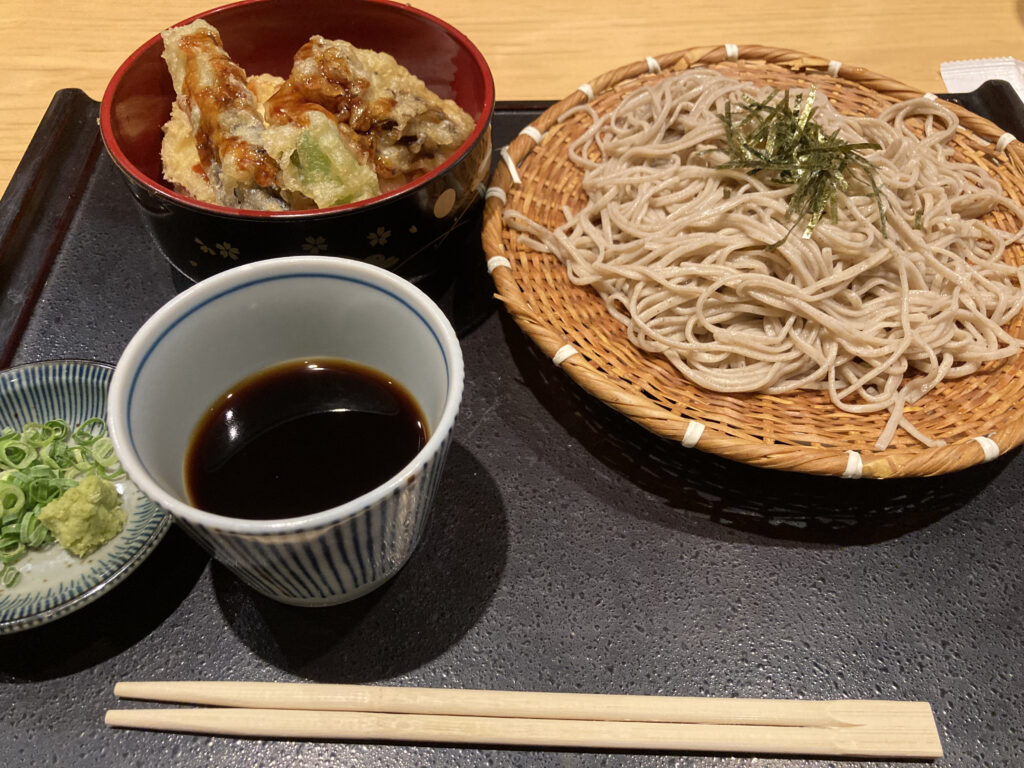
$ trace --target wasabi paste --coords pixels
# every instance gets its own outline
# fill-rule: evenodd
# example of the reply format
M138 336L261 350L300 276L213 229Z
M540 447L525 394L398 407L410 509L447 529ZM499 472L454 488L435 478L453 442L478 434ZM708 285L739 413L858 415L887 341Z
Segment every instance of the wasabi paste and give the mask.
M87 475L77 484L43 507L38 514L39 519L53 535L61 546L79 557L85 557L116 536L125 526L126 514L120 503L120 497L114 484L96 475Z

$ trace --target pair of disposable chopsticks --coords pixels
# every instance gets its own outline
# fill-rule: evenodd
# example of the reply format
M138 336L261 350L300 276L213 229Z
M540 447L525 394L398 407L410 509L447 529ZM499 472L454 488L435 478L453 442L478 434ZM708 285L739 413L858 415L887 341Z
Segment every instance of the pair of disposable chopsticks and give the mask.
M922 702L855 700L822 701L552 693L296 683L221 682L118 682L113 690L118 697L204 706L193 708L146 708L109 710L105 720L109 726L247 737L489 745L628 750L683 751L920 759L942 757L942 748L930 704Z

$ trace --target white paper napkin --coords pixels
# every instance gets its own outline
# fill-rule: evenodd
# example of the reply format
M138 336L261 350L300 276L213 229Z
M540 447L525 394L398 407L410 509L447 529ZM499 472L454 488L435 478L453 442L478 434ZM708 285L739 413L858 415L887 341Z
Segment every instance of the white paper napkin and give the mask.
M940 65L940 73L949 92L960 93L971 92L987 80L998 79L1007 81L1014 89L1019 97L1024 101L1024 62L1010 57L978 59L945 62Z

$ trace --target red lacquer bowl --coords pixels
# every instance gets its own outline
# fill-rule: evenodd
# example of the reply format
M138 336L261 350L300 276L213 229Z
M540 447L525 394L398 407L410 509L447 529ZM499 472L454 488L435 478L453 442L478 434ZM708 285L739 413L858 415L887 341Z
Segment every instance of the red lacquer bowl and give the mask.
M167 259L189 279L197 281L235 265L273 257L301 254L338 255L372 262L413 279L433 272L446 259L445 246L471 217L483 195L491 157L490 127L494 104L494 86L489 67L478 49L460 32L442 20L411 7L386 0L247 0L199 14L180 23L203 17L220 31L225 49L249 74L268 73L288 77L295 52L314 34L389 53L439 95L454 100L475 119L475 127L466 142L441 166L403 187L362 202L311 211L252 212L199 202L176 192L162 177L160 155L162 131L175 95L162 55L162 42L158 33L121 64L105 91L100 110L101 136L110 156L124 176Z

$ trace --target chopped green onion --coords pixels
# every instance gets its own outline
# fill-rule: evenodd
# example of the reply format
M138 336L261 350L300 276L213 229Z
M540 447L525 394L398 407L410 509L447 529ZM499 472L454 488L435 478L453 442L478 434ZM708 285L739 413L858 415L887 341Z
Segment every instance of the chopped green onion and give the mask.
M10 482L0 483L0 511L6 520L10 513L20 513L24 506L26 498L26 494L22 488L15 484Z
M12 439L3 443L0 452L0 466L21 469L31 465L39 453L33 447L23 440L17 439Z
M39 447L47 444L51 442L53 438L53 429L44 424L34 423L25 424L22 431L22 438L25 442L34 447Z
M97 439L101 437L105 434L106 428L104 420L99 418L94 417L87 420L77 427L73 434L73 438L79 445L86 446L90 445Z
M58 443L65 440L67 437L69 429L67 423L62 420L50 420L44 425L52 431L52 438L53 442Z
M22 517L21 524L19 528L19 539L29 548L35 549L40 547L49 540L50 533L46 527L39 519L35 513L28 513Z
M20 560L27 553L27 549L24 543L20 541L20 537L4 534L0 539L0 564L9 565Z
M0 585L9 588L14 586L20 580L21 572L16 568L6 564L0 571Z

